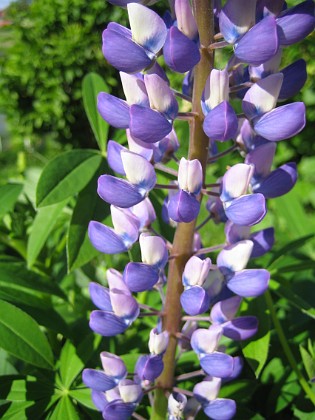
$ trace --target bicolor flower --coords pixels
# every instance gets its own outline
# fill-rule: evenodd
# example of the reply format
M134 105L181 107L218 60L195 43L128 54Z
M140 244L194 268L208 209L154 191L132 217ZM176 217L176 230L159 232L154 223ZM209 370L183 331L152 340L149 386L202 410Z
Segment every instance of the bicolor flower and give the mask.
M305 107L304 103L300 102L285 105L275 108L278 97L280 92L283 79L282 73L276 73L258 81L246 92L242 104L243 110L247 118L252 121L253 128L257 134L271 141L280 141L292 137L301 131L305 125Z
M228 140L234 137L238 127L237 117L232 107L229 103L229 76L227 70L221 70L213 69L208 77L202 96L202 108L205 115L203 126L204 131L210 139L222 141Z
M151 189L153 189L156 182L156 175L153 166L143 157L134 153L124 150L122 150L120 154L124 171L126 175L127 181L110 175L103 175L99 178L97 191L100 197L105 201L121 208L129 208L143 201Z
M200 60L200 55L198 43L198 29L194 18L192 12L189 0L175 0L175 10L176 20L173 25L169 28L163 49L163 53L166 64L173 70L182 73L184 73L192 69Z
M256 148L247 154L245 162L248 164L253 164L255 168L253 176L251 180L252 190L256 193L262 193L267 198L273 198L281 196L289 192L294 186L297 180L297 175L296 164L292 162L282 165L278 168L272 171L271 172L271 167L276 147L275 143L267 143Z
M168 253L165 242L162 238L146 233L142 233L139 240L140 244L142 259L142 263L131 262L126 265L123 275L124 281L130 290L134 292L139 292L151 289L159 280L163 274L163 270L168 260Z
M210 257L202 260L196 256L192 256L188 261L185 266L182 279L184 290L180 298L181 304L185 312L190 315L198 315L208 310L210 303L209 295L203 286L208 275L211 265Z
M165 24L161 18L153 11L146 7L136 3L129 3L127 7L130 25L131 30L113 22L109 23L103 34L103 46L102 50L105 57L109 63L119 70L129 73L138 72L152 65L165 42L167 34L167 29Z
M220 198L223 203L224 208L227 218L234 223L241 225L250 226L256 224L262 220L266 213L265 200L264 196L260 193L254 194L246 194L252 177L254 172L254 166L245 164L236 164L229 169L225 174L222 180L221 187L221 193Z
M213 325L221 326L223 335L234 340L245 340L251 338L257 332L258 328L258 319L254 316L247 316L235 317L240 305L242 299L238 296L233 296L233 297L217 302L212 308L210 314L210 319Z
M201 405L204 411L207 416L213 419L222 420L228 420L233 418L236 412L236 405L234 400L223 398L217 398L221 387L221 379L214 377L208 377L203 381L196 384L193 390L194 396Z
M114 229L96 221L92 221L89 223L88 232L89 238L92 244L97 250L106 254L114 254L127 251L136 241L139 235L140 223L137 217L128 209L122 209L114 206L110 206Z
M253 249L253 243L249 240L243 240L235 244L225 247L219 254L217 260L217 265L224 278L227 288L237 295L243 297L255 297L260 295L267 290L270 277L270 275L268 271L264 269L245 269Z
M86 386L96 391L104 392L114 388L119 384L119 382L127 376L127 370L125 365L123 361L120 357L107 352L103 352L100 354L103 370L104 371L92 369L84 369L82 376L83 381Z
M272 16L267 16L259 22L255 24L256 6L256 0L228 0L220 12L219 17L220 31L227 42L234 45L234 53L240 62L244 62L253 65L259 65L272 58L277 53L279 46L279 40L276 19Z
M225 231L226 239L228 244L234 244L245 239L250 239L253 243L253 248L251 253L250 258L253 258L261 256L268 252L273 246L274 242L274 228L270 227L262 230L251 233L251 228L248 226L243 226L237 225L231 222L232 221L227 221L225 225Z
M196 218L200 209L200 204L196 197L199 195L201 189L203 176L201 163L197 159L189 160L182 158L179 165L178 176L179 192L169 195L168 205L167 203L168 216L173 220L177 222L183 222L188 223Z
M106 336L114 336L124 332L138 316L140 311L138 304L127 287L123 283L121 278L118 278L119 286L106 288L96 283L91 283L89 288L92 301L100 310L91 311L90 320L90 328L97 333ZM116 272L111 274L120 277L118 272Z

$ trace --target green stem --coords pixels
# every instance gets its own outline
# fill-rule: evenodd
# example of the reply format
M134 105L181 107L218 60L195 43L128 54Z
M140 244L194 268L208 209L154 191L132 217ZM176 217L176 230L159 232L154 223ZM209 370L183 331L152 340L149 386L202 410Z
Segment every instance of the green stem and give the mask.
M167 399L164 392L171 392L174 385L175 362L177 345L177 336L181 329L182 319L181 321L182 311L180 300L180 296L183 290L182 281L182 274L186 263L193 253L193 241L196 223L196 220L189 223L179 223L176 230L174 238L171 256L168 273L168 279L163 321L163 329L169 332L170 337L168 347L163 359L164 363L164 369L161 375L156 382L157 388L154 397L154 403L151 416L151 420L165 420L167 411ZM209 140L202 128L203 120L203 115L201 107L201 96L208 76L213 66L213 53L203 48L201 51L201 57L200 61L194 70L194 82L192 104L192 112L196 116L189 121L190 127L190 138L188 160L197 159L201 162L205 175L208 154ZM210 45L213 38L213 13L212 2L209 0L193 0L192 5L194 14L198 28L201 45Z
M297 376L299 382L306 394L315 406L315 395L309 385L307 381L302 374L298 367L286 338L283 330L279 320L276 313L273 300L269 289L265 294L266 301L276 330L279 338L280 343L291 367Z

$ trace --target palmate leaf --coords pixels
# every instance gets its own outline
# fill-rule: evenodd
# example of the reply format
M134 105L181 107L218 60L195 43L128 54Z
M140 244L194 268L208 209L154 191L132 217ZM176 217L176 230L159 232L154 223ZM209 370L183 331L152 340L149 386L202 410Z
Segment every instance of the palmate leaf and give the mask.
M302 345L299 346L302 359L304 366L305 369L310 380L315 378L315 362L314 358Z
M79 192L86 186L97 170L103 157L97 151L91 150L84 150L78 149L63 153L50 161L43 171L38 182L36 194L37 207L47 206L58 203L70 197Z
M89 121L97 142L99 147L102 152L105 152L106 148L106 144L108 133L109 128L109 124L102 118L98 112L97 107L97 97L98 93L103 92L109 92L109 88L101 76L95 73L89 73L84 77L82 87L82 91L84 107Z
M0 346L14 356L32 365L47 369L53 369L53 354L47 339L37 323L27 314L15 306L0 299L0 335L1 337Z
M68 395L63 395L59 400L57 404L53 410L51 415L49 416L49 420L59 420L63 419L80 420L80 417L76 409Z
M75 346L68 340L63 347L60 357L60 378L64 387L69 389L71 385L74 380L78 375L83 368L84 367L84 363L77 354Z

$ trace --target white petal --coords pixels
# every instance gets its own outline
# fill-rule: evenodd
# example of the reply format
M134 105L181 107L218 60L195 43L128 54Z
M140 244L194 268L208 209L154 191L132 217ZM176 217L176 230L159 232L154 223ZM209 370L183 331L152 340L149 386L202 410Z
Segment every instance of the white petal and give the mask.
M242 270L246 267L252 251L253 246L253 242L249 240L244 240L238 242L223 249L219 254L217 260L217 264L220 268L223 267L227 268L232 271L235 272Z

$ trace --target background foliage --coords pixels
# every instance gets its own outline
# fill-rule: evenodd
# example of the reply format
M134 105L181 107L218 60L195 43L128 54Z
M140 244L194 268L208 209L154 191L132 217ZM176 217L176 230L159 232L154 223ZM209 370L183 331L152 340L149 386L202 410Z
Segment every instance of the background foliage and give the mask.
M154 322L148 318L141 322L137 320L124 336L104 340L91 333L88 326L89 312L92 308L87 289L90 280L104 284L106 268L122 269L128 260L126 255L103 256L93 249L85 235L89 219L110 222L108 206L95 195L98 175L109 172L106 161L106 141L109 137L124 143L123 133L110 130L95 111L96 92L119 90L114 78L118 75L107 66L101 54L101 32L109 19L126 23L126 12L101 0L34 0L30 6L22 2L12 5L6 14L12 25L0 29L1 48L0 103L6 118L9 135L2 135L0 198L0 417L4 419L99 419L100 415L94 410L89 393L82 383L81 372L84 366L100 367L99 352L106 350L122 355L131 373L138 355L147 352L147 339ZM271 291L257 300L246 299L241 312L259 315L260 329L254 340L241 346L226 340L230 354L242 354L247 358L241 378L222 387L221 396L238 400L238 419L312 419L313 408L304 391L303 384L312 389L315 375L314 352L314 309L315 204L314 109L315 93L312 81L315 75L314 34L285 52L283 67L302 56L308 63L309 81L295 100L304 100L307 106L308 124L305 130L293 139L279 143L275 165L279 165L288 160L297 161L299 170L299 181L291 193L270 202L268 215L259 228L275 225L276 243L272 252L251 264L266 268L272 272ZM203 240L210 245L224 241L222 226L211 224L201 230ZM188 351L179 360L178 373L185 373L197 367L196 355ZM208 172L209 183L221 174L232 162L228 156ZM187 126L180 121L176 127L183 152L187 147ZM141 302L154 307L158 301L156 294L143 292L137 295ZM156 222L155 229L171 239L174 230L161 222ZM162 192L153 192L151 198L159 212L163 199ZM146 419L149 415L144 401L139 411ZM172 76L172 84L180 87L181 76ZM138 260L139 250L136 245L131 251ZM288 361L288 357L296 361L296 370ZM165 183L166 179L160 176L159 183Z

